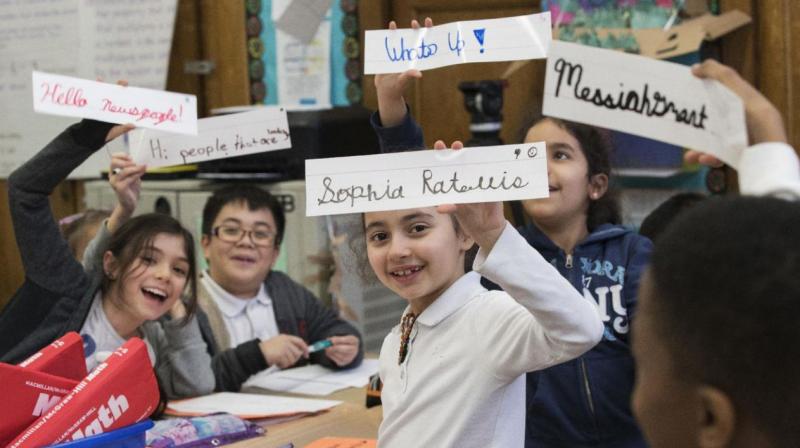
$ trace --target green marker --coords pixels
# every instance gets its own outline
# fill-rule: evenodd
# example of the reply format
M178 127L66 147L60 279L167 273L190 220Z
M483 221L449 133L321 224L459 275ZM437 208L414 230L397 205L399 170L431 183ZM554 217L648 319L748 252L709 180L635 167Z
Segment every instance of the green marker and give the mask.
M309 351L307 352L312 353L323 350L327 348L332 346L333 344L331 341L326 339L327 340L321 340L314 343L309 346Z

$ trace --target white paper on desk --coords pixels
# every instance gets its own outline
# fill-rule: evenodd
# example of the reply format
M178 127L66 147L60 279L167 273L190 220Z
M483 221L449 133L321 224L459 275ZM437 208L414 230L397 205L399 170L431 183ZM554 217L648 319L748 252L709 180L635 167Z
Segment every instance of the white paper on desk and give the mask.
M412 69L424 70L464 63L524 60L543 58L547 56L552 34L549 12L506 18L455 22L428 28L365 31L365 74L397 73Z
M734 167L738 166L740 152L748 145L743 105L739 97L717 81L699 79L691 74L690 68L682 65L614 51L558 41L553 41L548 58L544 96L543 114L629 133L710 153Z
M248 418L258 418L287 415L302 413L313 413L332 408L342 401L299 398L269 395L223 392L195 398L170 402L168 408L179 413L195 415L204 415L217 412L225 412Z
M185 136L172 133L151 130L137 129L129 133L130 153L136 163L147 164L148 168L163 166L182 165L204 161L290 148L291 144L287 115L284 108L275 106L266 106L252 111L202 119L198 120L198 136Z
M37 112L64 116L88 118L119 124L131 123L139 127L149 128L178 133L197 135L197 114L196 97L193 95L133 87L129 87L65 76L32 71L32 89L34 110Z
M379 364L378 359L364 359L358 367L345 370L334 370L316 364L290 369L259 373L250 377L242 387L257 387L269 390L311 395L323 396L348 387L365 387L369 381L370 376L378 372Z
M547 161L544 142L521 144L465 148L461 150L419 151L363 156L306 160L306 186L307 216L328 215L404 209L439 205L528 199L548 197Z

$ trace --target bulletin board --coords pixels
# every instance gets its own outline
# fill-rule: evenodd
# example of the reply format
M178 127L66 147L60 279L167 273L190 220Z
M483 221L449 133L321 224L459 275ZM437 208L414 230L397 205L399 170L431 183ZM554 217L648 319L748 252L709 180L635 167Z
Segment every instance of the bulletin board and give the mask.
M177 0L141 0L134 2L123 0L11 0L0 3L0 90L0 178L7 178L12 171L31 157L66 127L77 120L34 113L32 106L31 72L34 70L89 79L101 78L111 82L126 78L131 86L165 89ZM95 178L109 164L109 155L104 151L96 154L71 174L72 178ZM111 151L123 148L125 143L116 142Z
M253 104L279 104L292 108L326 108L360 103L362 99L358 7L358 0L262 0L246 2L247 18L247 45L251 100ZM311 24L313 38L303 40L291 34L281 23L281 18L290 5L296 8L305 8L308 19L299 21L292 26L298 27ZM314 20L316 14L322 20Z

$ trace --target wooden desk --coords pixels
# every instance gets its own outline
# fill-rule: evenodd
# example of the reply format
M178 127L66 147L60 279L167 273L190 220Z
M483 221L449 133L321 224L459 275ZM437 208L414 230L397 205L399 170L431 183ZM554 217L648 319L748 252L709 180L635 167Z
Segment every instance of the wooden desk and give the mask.
M373 439L377 438L377 433L382 417L382 408L378 406L367 409L365 405L366 393L364 388L349 388L324 397L308 397L343 401L343 403L323 413L277 424L266 424L266 436L251 439L229 445L234 448L255 448L280 447L292 442L296 448L300 448L313 441L326 436L341 437L368 438ZM264 390L246 390L250 393L266 392Z

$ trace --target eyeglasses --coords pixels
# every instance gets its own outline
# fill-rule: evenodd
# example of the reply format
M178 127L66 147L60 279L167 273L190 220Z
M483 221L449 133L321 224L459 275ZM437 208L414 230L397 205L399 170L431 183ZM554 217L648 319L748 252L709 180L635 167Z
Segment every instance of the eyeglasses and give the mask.
M223 225L212 228L212 234L220 239L220 240L231 243L238 243L245 235L249 236L254 245L264 247L271 247L275 241L276 234L272 231L259 229L247 230L237 226L227 226Z

